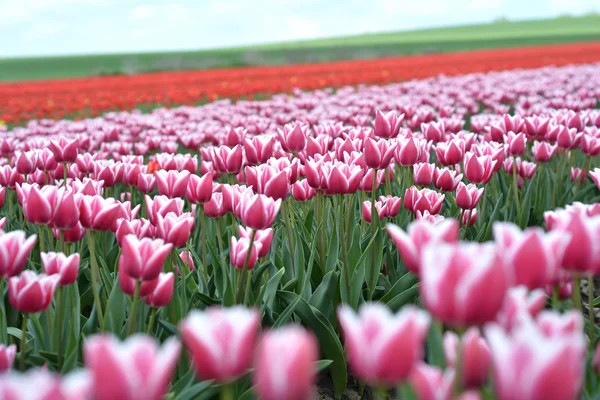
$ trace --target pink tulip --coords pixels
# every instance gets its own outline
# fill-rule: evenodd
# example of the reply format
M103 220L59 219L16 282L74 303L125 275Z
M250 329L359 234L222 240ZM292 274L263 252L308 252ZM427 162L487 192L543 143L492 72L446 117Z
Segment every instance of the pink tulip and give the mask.
M594 170L589 172L589 174L591 178L598 188L600 189L600 168L595 168Z
M552 134L556 139L557 144L561 148L568 149L572 149L577 147L582 138L583 133L579 132L574 128L568 128L560 124Z
M43 148L37 152L36 163L38 169L45 172L54 171L57 167L57 162L53 155L52 151L47 148Z
M442 243L433 243L426 247L422 253L420 266L421 288L421 294L425 307L437 318L446 323L457 326L481 325L495 319L496 315L501 309L508 285L508 281L501 256L493 244L459 243L450 244Z
M190 172L186 170L180 172L173 170L170 171L160 170L153 173L156 179L157 187L159 195L164 195L170 198L184 197L187 189L190 176Z
M118 276L119 286L122 292L132 297L135 296L136 287L139 281L127 275L127 268L123 259L121 257L118 262ZM155 289L158 283L159 278L158 277L153 280L142 281L140 287L140 292L139 294L142 299L152 293Z
M211 199L213 192L213 178L212 174L204 174L201 178L193 173L189 178L186 194L186 198L193 204L202 204L207 203Z
M5 166L0 166L0 186L7 187L14 189L17 184L23 184L24 180L23 175L17 172L16 168L13 168L8 165L3 165Z
M162 270L165 261L173 247L171 244L166 244L160 239L151 240L147 238L139 239L134 235L128 235L123 238L121 248L122 252L120 259L126 269L127 275L134 279L148 281L156 279Z
M123 204L112 198L104 199L101 195L91 196L82 195L80 198L80 222L84 228L97 231L107 231L111 230L117 220L121 218L127 218L127 211Z
M256 230L262 230L271 227L275 220L281 206L281 199L275 200L267 196L259 194L254 195L248 195L241 198L236 208L235 213L242 221L244 225Z
M419 186L430 186L433 182L434 175L435 169L435 164L422 163L418 163L413 165L413 175L414 183Z
M24 231L14 231L6 233L0 230L0 278L5 277L11 277L19 274L25 266L28 258L35 245L37 236L33 235L28 238L26 238Z
M392 218L397 216L401 207L402 203L401 204L402 199L398 197L389 196L380 196L378 201L374 204L377 211L377 215L381 221L384 218ZM365 221L370 223L372 222L371 207L371 201L365 201L362 205L362 211L363 217Z
M53 229L53 234L56 240L60 240L62 233L65 243L75 243L81 241L85 235L86 231L79 221L76 226L70 229L62 230L57 229Z
M169 213L173 213L176 215L182 215L185 203L183 199L179 198L170 199L165 196L155 196L152 198L146 195L144 199L145 200L148 219L152 225L157 225L157 215L164 217Z
M458 185L456 192L456 202L459 207L464 210L471 210L475 208L478 204L483 194L484 191L483 187L478 189L476 185L470 184L466 185L461 182Z
M330 163L323 163L324 172L323 170L324 185L327 193L330 194L348 194L355 193L358 189L361 180L364 174L364 170L357 165L349 165L338 161Z
M298 181L291 186L292 195L296 201L303 202L307 201L311 199L317 194L317 191L308 184L308 180L302 180Z
M225 146L221 146L218 148L212 148L212 161L216 171L225 174L236 174L242 170L243 162L243 148L241 145L237 145L231 148Z
M154 286L153 291L144 297L144 301L148 306L157 308L160 307L165 307L169 304L171 300L173 295L174 285L174 274L171 272L165 273L161 272L157 279L156 286Z
M171 244L176 248L185 246L190 237L194 227L194 218L192 213L184 213L178 216L174 213L167 213L164 217L159 214L156 215L156 236Z
M464 159L464 175L469 182L476 184L485 184L489 182L493 174L497 161L488 155L482 156L477 156L473 153L467 152Z
M89 174L94 172L95 168L95 162L98 158L98 153L93 155L89 153L83 154L78 154L75 161L81 172L85 174Z
M216 218L224 216L228 212L223 206L223 200L222 193L213 193L210 201L204 204L204 211L207 216L211 218Z
M145 193L150 193L155 190L154 189L156 185L156 179L154 175L150 174L140 173L137 178L137 187L140 192Z
M124 343L111 336L99 335L87 338L83 349L85 364L91 374L93 383L93 399L98 400L136 400L140 399L157 400L163 399L166 393L179 357L181 346L179 342L173 337L166 340L161 347L155 339L148 336L140 335L131 336Z
M33 173L36 169L37 165L37 160L36 153L32 151L24 152L19 153L16 157L16 161L15 165L17 172L24 175L28 175Z
M286 199L289 193L289 179L287 171L283 170L278 172L276 168L266 165L262 166L256 167L246 167L246 183L257 193L266 195L274 199Z
M250 139L245 137L243 140L243 144L248 165L257 165L265 163L274 155L274 145L276 142L272 137L260 136L255 136Z
M462 139L454 139L448 142L443 142L437 143L434 149L438 161L441 165L448 166L452 166L460 163L464 156L466 145L465 141Z
M21 187L22 193L22 199L23 211L25 218L29 223L36 224L47 225L53 220L61 195L56 186L45 186L41 189L36 185L23 184Z
M398 115L395 111L391 111L385 114L379 110L376 110L376 113L374 125L374 132L375 136L383 138L395 138L399 133L403 119L404 119L404 114Z
M445 195L439 193L433 190L428 189L424 188L413 193L412 204L410 207L414 213L427 211L432 214L438 214L441 210L445 197ZM409 209L406 205L407 200L405 195L405 208Z
M253 378L255 389L262 400L277 400L281 399L298 400L305 400L313 397L315 393L314 385L316 378L315 364L318 360L319 352L317 341L313 334L298 326L290 325L290 326L264 334L258 345L255 358Z
M426 140L431 141L435 143L444 141L445 131L445 126L443 121L439 122L423 123L421 125L421 130Z
M579 168L575 167L571 167L570 172L570 176L571 182L576 182L577 180L581 184L585 183L587 176L587 171L584 169Z
M511 281L516 285L523 285L530 289L542 288L552 280L558 272L566 246L570 239L568 235L552 232L546 234L539 228L529 228L523 232L515 224L496 222L493 227L495 240L502 250L507 268L512 276Z
M4 217L0 219L0 230L3 230L5 228L7 221L6 217Z
M422 350L430 319L427 313L412 306L406 306L399 312L393 315L384 305L377 303L367 303L360 306L358 315L349 306L343 305L338 310L338 317L345 342L347 356L350 367L359 378L370 384L377 384L389 386L395 385L406 380L417 361L423 357Z
M434 244L443 242L452 243L458 241L459 235L459 228L455 219L446 219L434 225L425 220L418 220L409 224L406 232L394 224L387 224L386 229L389 235L396 246L407 269L416 274L420 274L421 255L424 248L430 243Z
M569 240L563 256L562 267L572 273L588 275L592 273L596 273L600 249L600 245L596 239L600 228L600 217L589 218L578 213L563 214L557 222L557 226L552 227L553 231L557 231L564 235L569 236Z
M518 286L509 289L506 296L501 310L497 317L496 322L507 331L511 331L513 328L522 324L524 319L535 318L545 307L547 297L543 291L538 289L529 292L525 286Z
M417 396L419 400L447 400L452 398L454 375L453 370L449 370L445 373L438 368L429 365L421 361L417 363L411 372L408 381L409 385Z
M458 173L457 171L446 168L436 168L434 172L434 177L433 183L436 188L443 191L448 192L454 191L462 180L463 175Z
M0 398L7 400L86 400L90 398L92 384L86 372L74 372L62 378L47 371L47 369L33 369L22 374L14 372L2 375L0 375ZM31 388L36 388L32 392Z
M42 265L44 270L47 275L51 276L57 274L60 278L58 284L62 286L73 284L77 279L80 262L80 255L77 253L71 255L67 257L64 253L48 252L49 253L42 252L41 255Z
M426 151L427 142L423 140L422 141L414 138L408 138L406 139L400 139L396 148L396 151L394 156L396 163L402 166L411 166L420 161L423 155Z
M467 389L476 389L485 385L490 371L491 363L491 357L490 350L485 340L480 334L478 328L471 328L466 331L461 340L453 331L447 331L444 336L443 342L444 352L446 359L446 363L451 367L457 367L457 362L460 362L461 376L462 379L461 386Z
M365 141L364 154L366 164L369 168L380 169L384 169L388 167L394 155L397 143L382 139L377 141L371 138L367 138Z
M582 153L586 154L587 156L594 157L600 154L600 137L587 134L584 134L580 143L579 143Z
M462 226L466 226L466 227L475 225L477 221L477 218L479 214L477 209L473 209L471 210L467 210L463 213L462 220L461 219Z
M541 142L535 141L532 148L532 153L534 156L536 161L545 163L550 161L556 154L558 149L558 145L552 145L546 142Z
M508 333L504 332L499 326L488 326L485 331L492 354L495 395L500 400L561 399L574 399L579 397L584 375L584 362L586 350L586 342L582 331L555 335L545 335L531 320Z
M220 383L227 383L246 373L251 366L258 333L260 326L260 314L255 310L247 309L240 306L236 306L228 308L212 307L204 311L192 310L181 324L181 336L190 354L198 378L202 380L212 379Z
M250 239L243 237L238 240L235 236L231 236L230 255L230 262L235 268L244 269L248 252L250 249ZM262 244L255 240L252 245L246 268L250 271L255 266L258 260L259 256L258 256L262 249Z
M195 266L192 254L190 251L180 251L179 256L182 261L184 265L188 267L190 271L194 271L195 270Z
M505 142L507 145L507 153L514 156L523 155L525 152L527 141L527 139L524 133L517 133L509 131L505 138Z
M51 221L52 228L66 230L74 228L80 222L80 215L78 199L74 193L63 188L59 188L57 195L58 201L54 210L54 215Z
M6 188L4 187L0 187L0 208L3 208L5 204L6 196Z
M303 150L306 144L306 139L308 131L308 126L304 126L300 124L287 124L281 129L277 128L277 137L284 151L291 153L296 153Z
M48 146L54 155L55 160L59 163L72 163L76 162L77 157L79 148L79 140L76 138L70 141L66 138L61 136L58 140L51 140L49 146Z
M146 238L154 238L155 231L155 227L147 220L143 219L135 219L133 220L121 219L117 221L118 227L115 233L117 239L117 243L121 245L123 239L126 235L133 234L139 239Z
M596 375L600 375L600 344L598 344L595 349L592 362L592 365L596 374ZM1 366L0 365L0 370L2 370ZM14 359L14 354L13 357Z
M60 279L58 275L49 276L42 274L38 275L32 271L27 270L22 272L19 276L14 276L8 279L8 284L9 300L12 307L18 311L25 313L35 313L44 311L50 305L54 291Z
M272 228L268 228L268 229L256 231L254 241L261 244L261 248L258 254L258 258L262 258L268 255L272 242L274 233ZM251 228L246 228L238 225L238 231L241 238L245 238L250 239L253 231Z
M0 344L0 375L5 372L9 371L12 367L14 362L15 357L17 348L15 344L7 346Z
M543 138L547 132L550 119L536 116L532 117L528 117L524 118L524 130L529 137L536 138Z

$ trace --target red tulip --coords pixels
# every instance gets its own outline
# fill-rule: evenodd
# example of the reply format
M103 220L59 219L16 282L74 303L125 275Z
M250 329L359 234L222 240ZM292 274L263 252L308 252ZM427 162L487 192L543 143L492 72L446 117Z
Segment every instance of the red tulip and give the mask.
M467 152L464 159L464 175L469 182L476 184L485 184L489 182L493 174L497 161L492 159L492 157L488 155L484 156L477 156L473 153Z
M174 274L171 272L165 273L161 272L156 280L156 284L153 288L152 292L148 294L144 297L144 301L148 306L153 307L165 307L169 304L171 300L173 295L174 285Z
M262 194L257 194L255 195L248 195L241 198L236 208L235 213L242 221L244 225L253 229L258 230L269 228L273 224L281 206L281 199L275 200Z
M451 367L457 367L457 362L460 362L461 376L462 379L461 386L467 389L476 389L485 385L490 371L491 363L491 357L490 350L485 340L480 334L477 328L469 328L461 339L453 331L447 331L444 336L443 341L444 352L447 364Z
M380 111L381 110L376 110L376 113L374 125L374 135L383 138L395 138L399 133L401 126L402 122L404 119L404 114L398 115L395 111L391 111L385 114Z
M42 274L38 275L32 271L27 270L22 272L19 276L14 276L8 279L8 284L9 300L12 307L16 310L25 313L35 313L44 311L50 305L54 291L60 279L58 275L49 276Z
M255 389L260 398L264 400L305 400L313 397L315 393L315 387L316 373L315 364L318 360L319 352L317 341L313 334L298 326L290 325L264 334L258 345L255 358L253 378Z
M584 374L584 362L586 350L586 342L582 331L555 335L546 335L530 320L507 334L499 326L490 326L486 328L486 336L492 353L495 396L500 400L563 399L575 399L580 395Z
M343 305L338 310L338 317L345 342L347 357L351 368L358 377L370 384L376 384L389 386L396 385L406 380L415 365L423 356L422 351L430 320L428 314L423 311L411 306L405 306L398 314L393 314L384 306L378 303L366 303L361 306L357 315L349 306Z
M484 192L484 188L480 188L478 189L476 185L470 184L466 185L461 182L458 185L456 192L456 200L457 206L464 210L471 210L475 208L478 204Z
M173 170L170 171L160 170L154 173L155 178L159 195L163 195L172 198L184 197L187 189L190 176L190 172L186 170L180 172Z
M9 371L12 367L14 362L15 357L17 348L15 344L7 346L0 344L0 376L5 372Z
M165 261L173 247L171 244L166 244L160 239L151 240L147 238L139 239L134 235L127 235L122 240L120 262L122 262L128 276L137 280L151 281L157 278L162 270Z
M23 269L31 252L35 245L36 239L36 234L26 238L24 231L14 231L6 233L0 230L0 277L11 277L19 274Z
M437 318L448 324L458 326L481 325L495 319L496 315L501 309L508 285L508 281L501 256L493 244L459 243L450 244L442 243L435 243L426 247L422 253L420 267L421 286L420 291L425 307Z
M181 324L181 336L191 356L197 376L202 380L210 379L222 383L232 382L238 377L244 374L251 366L260 324L260 314L255 310L246 309L240 306L236 306L228 308L212 307L204 311L193 310Z
M58 284L62 286L73 284L77 279L80 262L80 256L77 252L67 257L64 253L48 252L49 253L42 252L41 255L42 265L45 272L48 276L57 275L60 277Z
M79 147L79 140L76 138L70 141L66 138L61 136L58 140L51 140L48 146L54 155L55 160L59 163L72 163L76 161L78 153Z
M308 127L300 124L291 125L293 124L287 124L281 129L277 128L277 136L282 147L284 151L291 153L296 153L302 151L305 147L306 143L306 139L308 131Z
M389 235L396 246L408 270L419 275L419 270L421 254L426 245L444 242L451 243L458 241L459 231L457 222L453 219L446 219L434 225L425 220L418 220L410 224L406 232L394 224L387 224L386 229Z
M173 338L167 339L162 346L152 337L141 335L135 335L122 342L111 336L101 335L97 335L87 338L83 349L85 364L91 374L93 383L93 398L97 400L135 400L139 399L158 400L163 399L166 393L179 357L181 346L177 339Z

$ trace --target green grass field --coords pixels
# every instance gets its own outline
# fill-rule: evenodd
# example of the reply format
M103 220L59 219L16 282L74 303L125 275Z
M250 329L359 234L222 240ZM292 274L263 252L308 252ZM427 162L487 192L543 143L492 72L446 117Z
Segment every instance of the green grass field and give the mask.
M182 70L254 65L273 65L393 56L530 45L552 44L600 40L600 15L595 14L578 17L562 17L553 19L510 22L502 21L485 24L365 35L213 50L158 53L89 55L81 56L0 59L0 81L8 81L137 73L168 70Z

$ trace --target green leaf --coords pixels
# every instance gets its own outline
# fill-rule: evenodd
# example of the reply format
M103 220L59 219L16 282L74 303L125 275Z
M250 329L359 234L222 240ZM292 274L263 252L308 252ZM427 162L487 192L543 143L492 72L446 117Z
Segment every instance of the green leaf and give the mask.
M317 373L318 373L329 367L333 362L333 360L325 359L324 360L320 360L316 362L316 369Z
M386 304L393 312L397 311L405 305L413 300L417 297L419 290L419 284L415 284L415 285L407 289L393 298L389 300Z
M237 400L252 400L256 399L256 396L254 392L254 390L251 386L251 388L247 390L243 393L240 395L239 395Z
M427 347L427 355L429 365L437 366L441 368L445 368L445 360L443 348L443 328L440 322L434 320L431 324L427 337L426 341Z
M412 388L409 384L403 384L397 387L398 398L404 400L419 400L419 398Z
M126 317L126 312L128 301L128 299L118 285L113 285L104 316L104 328L109 331L118 336L122 330Z
M481 230L478 236L475 241L479 241L478 242L487 240L491 238L491 231L493 222L497 220L500 210L504 194L500 193L497 201L491 216L490 217L487 222L486 228Z
M195 400L200 398L196 396L200 396L210 388L212 384L212 381L204 381L195 384L182 391L176 398L178 400Z
M163 320L158 320L159 324L171 335L178 335L178 330L176 326L167 321Z
M282 268L269 279L266 284L263 299L263 307L267 307L270 309L274 309L274 303L276 295L277 289L282 278L285 273L285 269Z
M317 288L312 295L309 300L309 304L324 312L331 306L332 302L332 295L336 288L338 284L338 273L335 271L329 271L325 276L321 284Z
M531 203L532 193L534 192L534 188L533 181L530 181L527 186L527 189L521 207L520 221L518 221L518 225L522 228L525 228L528 224L530 216L531 210Z
M290 303L288 305L284 310L279 316L273 325L274 328L278 328L287 323L291 317L296 308L300 302L301 297L299 297Z
M333 227L330 238L327 256L325 272L328 272L334 270L336 266L339 259L339 249L340 251L339 236L334 224Z
M418 280L415 274L410 273L406 273L397 281L394 284L390 289L380 300L383 303L387 303L395 297L403 292L407 289L414 285Z
M347 369L344 351L339 338L329 320L327 320L319 310L313 307L303 299L299 297L296 293L284 291L278 291L277 295L279 299L288 304L293 303L296 299L300 299L295 311L305 325L314 332L318 339L321 351L326 358L333 361L329 368L332 378L336 398L339 399L346 388L347 382Z

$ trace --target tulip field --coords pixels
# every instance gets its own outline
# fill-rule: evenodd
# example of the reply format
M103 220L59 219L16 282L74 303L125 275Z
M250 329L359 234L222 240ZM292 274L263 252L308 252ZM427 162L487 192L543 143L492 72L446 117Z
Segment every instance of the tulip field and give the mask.
M416 399L431 400L563 400L600 398L600 324L597 315L600 299L600 179L600 44L589 43L384 60L273 68L269 79L259 79L268 68L247 70L248 87L236 72L188 72L178 75L177 90L161 74L70 81L81 91L60 89L66 81L26 82L0 87L5 124L0 131L0 400L194 400ZM202 89L202 78L231 75ZM156 105L145 114L138 109L142 98ZM60 110L46 108L48 92L53 95ZM264 99L238 99L260 93Z

